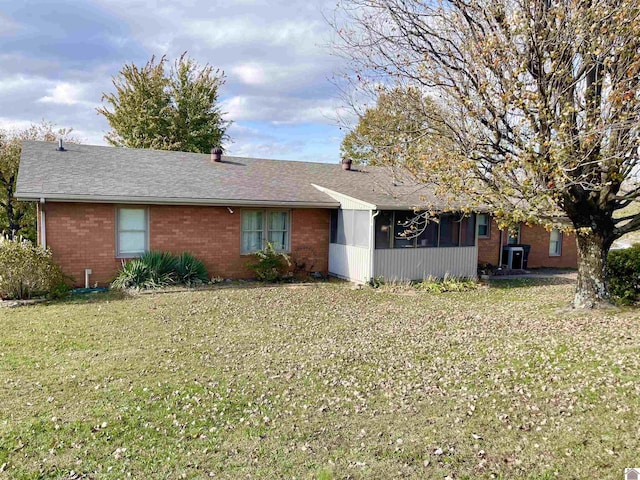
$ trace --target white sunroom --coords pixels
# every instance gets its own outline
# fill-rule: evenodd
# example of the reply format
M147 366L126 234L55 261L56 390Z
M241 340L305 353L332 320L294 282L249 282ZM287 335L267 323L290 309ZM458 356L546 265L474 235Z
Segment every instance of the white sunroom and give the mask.
M358 200L326 189L321 189L341 203L341 208L332 212L329 252L329 275L364 284L372 279L381 277L388 281L420 280L431 277L440 278L448 276L476 278L478 252L475 214L442 213L413 235L406 235L407 225L416 215L415 211L408 207L401 209L396 206L386 208Z

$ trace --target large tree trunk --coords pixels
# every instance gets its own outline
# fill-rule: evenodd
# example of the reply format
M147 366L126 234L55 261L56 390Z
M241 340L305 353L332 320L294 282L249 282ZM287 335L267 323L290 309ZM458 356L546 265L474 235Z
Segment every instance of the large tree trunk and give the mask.
M576 236L578 255L578 275L576 291L573 303L574 308L592 308L610 305L610 299L606 276L606 261L608 252L611 245L611 241L607 240L604 235L597 232L592 231L588 233L578 233Z

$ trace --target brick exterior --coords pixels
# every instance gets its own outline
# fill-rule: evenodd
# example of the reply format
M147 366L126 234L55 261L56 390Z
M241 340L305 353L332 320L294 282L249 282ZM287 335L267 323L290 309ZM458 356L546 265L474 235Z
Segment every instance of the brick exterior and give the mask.
M561 256L549 256L550 232L540 226L531 226L521 225L520 239L519 243L531 245L528 261L528 268L550 267L561 268L577 268L577 248L574 235L563 233L562 238ZM500 236L503 235L502 245L506 244L507 234L499 230L496 222L492 219L490 229L490 238L478 238L478 262L499 265Z
M224 207L150 205L149 209L149 249L177 253L188 251L204 262L211 276L220 276L226 278L250 278L252 272L245 267L249 256L240 254L241 240L241 208L234 208L233 214ZM116 258L116 234L115 230L116 204L66 203L52 203L44 204L46 223L46 242L53 252L54 258L66 273L73 277L75 285L84 285L84 268L91 268L93 272L90 278L91 284L107 285L113 278L124 260ZM292 209L291 214L291 250L298 263L304 263L307 269L327 273L329 237L329 209Z

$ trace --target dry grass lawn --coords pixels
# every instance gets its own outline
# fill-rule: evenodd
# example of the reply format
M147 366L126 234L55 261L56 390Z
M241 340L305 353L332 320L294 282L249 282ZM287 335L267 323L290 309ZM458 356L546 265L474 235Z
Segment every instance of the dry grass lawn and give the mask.
M640 466L640 315L636 309L576 313L566 309L574 285L560 283L549 285L522 281L494 283L493 287L462 293L409 295L368 289L352 290L339 282L307 287L225 289L122 298L112 294L52 304L0 310L0 478L23 479L114 478L303 478L566 479L577 478L622 479L624 467Z

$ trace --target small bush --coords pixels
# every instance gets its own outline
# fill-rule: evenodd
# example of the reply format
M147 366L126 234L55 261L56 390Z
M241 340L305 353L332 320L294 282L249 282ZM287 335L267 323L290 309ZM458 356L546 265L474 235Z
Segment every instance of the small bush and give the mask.
M177 257L167 252L148 252L138 258L131 260L124 265L111 285L115 288L157 288L177 284L182 284L190 286L208 282L208 273L202 262L186 252Z
M177 258L176 273L178 282L190 286L207 283L209 280L208 272L203 263L188 252L184 252Z
M51 252L26 240L18 239L10 239L0 235L0 299L27 299L37 296L46 296L50 298L61 298L69 292L69 288L65 282L69 279L63 273L60 268L52 259Z
M640 293L640 244L636 244L627 249L610 251L608 257L608 280L610 292L614 299L624 304L631 304L638 300Z
M252 254L253 260L247 263L248 267L253 270L258 280L269 282L275 282L283 279L291 264L290 257L286 254L281 252L277 252L270 242L265 248Z

